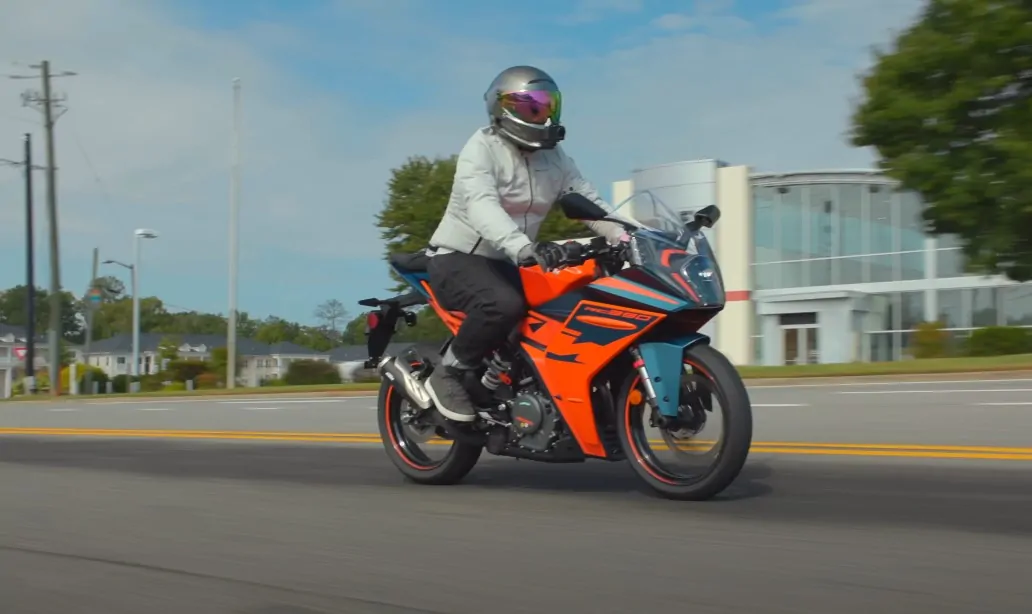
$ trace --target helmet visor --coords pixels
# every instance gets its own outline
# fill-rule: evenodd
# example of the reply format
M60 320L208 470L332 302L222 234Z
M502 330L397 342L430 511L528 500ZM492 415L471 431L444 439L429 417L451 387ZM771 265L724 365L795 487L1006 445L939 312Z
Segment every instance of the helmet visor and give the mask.
M501 107L516 119L529 124L544 125L550 120L552 124L559 124L561 115L561 92L554 90L531 90L502 94L499 98Z

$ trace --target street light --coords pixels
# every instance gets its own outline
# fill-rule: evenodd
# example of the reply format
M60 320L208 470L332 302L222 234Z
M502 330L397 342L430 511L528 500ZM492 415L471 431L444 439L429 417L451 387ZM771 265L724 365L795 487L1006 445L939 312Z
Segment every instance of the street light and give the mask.
M139 344L140 322L140 302L138 281L140 258L140 239L154 239L158 237L156 231L148 229L136 229L134 233L134 265L132 271L133 303L133 336L132 341L133 379L132 390L137 392L140 384L136 381L139 377Z
M157 231L147 229L136 229L134 233L134 257L133 264L128 264L115 260L105 260L103 264L116 264L129 270L131 274L131 290L133 297L132 351L131 375L133 380L130 385L130 390L136 392L138 388L139 369L140 365L139 348L140 318L140 298L138 281L140 258L140 239L154 239L158 237Z

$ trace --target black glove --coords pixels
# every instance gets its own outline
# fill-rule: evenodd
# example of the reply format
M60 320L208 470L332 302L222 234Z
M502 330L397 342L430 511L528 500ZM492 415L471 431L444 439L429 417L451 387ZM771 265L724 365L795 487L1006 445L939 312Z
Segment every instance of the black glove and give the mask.
M520 262L527 262L530 260L539 264L544 271L549 271L558 267L565 258L565 252L560 245L552 242L539 242L528 246L521 251L520 258Z

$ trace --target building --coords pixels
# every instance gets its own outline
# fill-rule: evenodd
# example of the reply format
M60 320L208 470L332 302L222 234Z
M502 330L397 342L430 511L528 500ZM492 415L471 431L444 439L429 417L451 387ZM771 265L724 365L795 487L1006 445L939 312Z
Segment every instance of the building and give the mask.
M24 373L24 363L27 346L27 332L21 327L0 323L0 398L9 398L12 394L14 382L19 381ZM48 351L47 334L37 335L34 345L34 365L38 375L39 370L47 370L48 362ZM66 343L63 349L71 355L74 360L80 361L82 357L81 347Z
M287 342L272 344L266 344L249 338L237 338L237 354L242 363L238 379L244 386L258 386L264 380L278 378L284 376L291 361L298 360L330 361L329 354ZM214 349L226 346L227 338L221 335L178 335L172 336L156 333L140 333L140 374L157 374L168 362L161 359L161 346L173 336L180 344L176 349L179 358L186 360L210 360ZM86 364L101 368L110 377L131 374L132 354L132 338L128 333L93 342Z
M645 189L685 217L705 205L717 203L723 215L717 226L706 232L718 257L727 290L727 307L703 331L738 365L771 365L901 360L908 357L913 331L920 322L941 320L956 337L966 336L971 330L990 325L1032 326L1032 284L1017 284L1001 277L966 273L960 247L954 237L932 237L923 232L922 203L915 194L899 190L896 183L873 170L854 170L751 174L747 166L733 166L715 159L675 163L634 171L630 180L613 183L612 203L618 203ZM634 210L643 199L637 197L628 203L631 215L646 215Z

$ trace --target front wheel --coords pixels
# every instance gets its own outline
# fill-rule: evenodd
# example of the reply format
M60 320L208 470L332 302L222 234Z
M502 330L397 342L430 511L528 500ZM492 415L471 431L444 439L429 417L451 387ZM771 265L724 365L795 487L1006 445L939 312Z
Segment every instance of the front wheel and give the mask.
M382 441L388 456L396 467L409 479L420 484L435 485L450 485L461 481L475 466L483 450L481 446L439 439L431 421L420 414L419 408L410 404L389 380L383 379L378 398L378 420Z
M671 422L654 413L646 399L640 376L636 371L628 375L621 390L618 403L618 432L629 461L636 474L657 493L669 499L699 501L709 499L723 491L737 478L748 456L753 430L751 404L747 391L736 369L724 355L708 345L696 345L685 351L678 419ZM681 461L707 456L712 460L703 468L681 467ZM722 432L715 438L709 438L707 426L715 426ZM718 404L721 411L721 419L715 417Z

